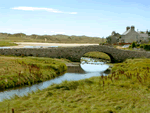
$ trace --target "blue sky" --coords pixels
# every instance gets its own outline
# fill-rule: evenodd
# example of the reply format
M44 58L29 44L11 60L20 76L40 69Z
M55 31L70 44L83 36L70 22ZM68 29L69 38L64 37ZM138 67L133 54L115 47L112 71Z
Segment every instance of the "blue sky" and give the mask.
M3 0L0 4L0 32L13 33L24 33L29 35L31 34L46 35L44 34L51 35L57 34L74 35L83 35L97 37L106 37L110 35L112 31L115 31L122 34L126 30L126 26L130 26L135 25L135 30L144 31L150 28L150 12L149 14L150 8L150 0L38 0Z

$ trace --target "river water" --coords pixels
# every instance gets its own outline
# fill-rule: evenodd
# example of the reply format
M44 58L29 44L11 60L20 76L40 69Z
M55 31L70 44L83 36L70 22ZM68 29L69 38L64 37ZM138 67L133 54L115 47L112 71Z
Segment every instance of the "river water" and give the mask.
M60 76L50 80L35 84L31 86L27 86L14 89L10 89L0 92L0 101L3 101L1 100L8 98L9 100L12 96L16 95L21 96L26 95L31 92L34 91L38 90L39 89L41 90L48 87L49 86L55 83L57 84L62 82L63 81L67 80L68 81L84 79L89 78L95 76L101 76L103 74L104 76L109 74L111 72L106 71L109 67L109 65L104 62L102 62L98 59L97 59L82 57L81 59L81 63L78 65L72 66L68 66L68 69L66 73Z
M25 47L20 47L23 48L44 48L55 47L59 47L57 46L23 46ZM13 48L14 46L10 47L0 47L0 49L8 49ZM15 49L16 47L15 45ZM18 47L20 48L19 46Z

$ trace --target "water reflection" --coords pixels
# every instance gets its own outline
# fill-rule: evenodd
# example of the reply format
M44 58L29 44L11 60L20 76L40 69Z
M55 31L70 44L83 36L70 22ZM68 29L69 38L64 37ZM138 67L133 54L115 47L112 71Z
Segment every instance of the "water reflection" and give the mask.
M80 66L82 65L77 65L79 66L68 66L67 73L71 73L82 74L86 73L85 70Z
M81 67L84 71L89 72L99 72L104 71L110 66L103 64L105 65L101 65L89 64L83 64L85 65L81 64Z
M26 95L31 92L34 91L36 91L38 89L42 90L42 89L46 88L52 84L55 83L60 83L65 80L69 81L74 80L78 80L88 78L95 76L107 75L107 74L103 72L109 67L109 66L105 64L102 62L98 62L97 60L96 64L93 59L89 58L84 58L87 60L92 63L94 64L84 64L81 60L81 64L77 66L69 66L68 69L67 73L63 74L63 75L58 77L51 80L46 81L41 83L35 84L31 86L17 88L17 89L6 90L2 92L0 92L0 101L1 101L6 98L10 99L10 97L11 97L16 94L16 95L21 96ZM84 59L83 57L82 59Z
M25 46L22 48L44 48L55 47L59 47L57 46Z
M6 49L11 47L0 47L0 49Z

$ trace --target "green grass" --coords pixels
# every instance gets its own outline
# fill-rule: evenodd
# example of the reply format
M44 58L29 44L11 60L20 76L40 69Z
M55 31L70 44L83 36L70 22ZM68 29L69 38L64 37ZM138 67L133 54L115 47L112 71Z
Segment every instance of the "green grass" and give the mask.
M45 58L27 57L22 57L24 58L18 57L11 57L1 56L0 59L0 90L5 89L19 86L30 85L39 82L40 82L53 78L60 75L61 74L65 71L67 70L67 69L66 65L62 62L57 60L58 59Z
M149 104L150 106L150 59L129 59L124 62L115 64L112 69L112 73L107 76L92 77L88 79L76 81L71 81L69 82L65 81L60 84L54 84L43 90L39 90L22 97L15 96L10 100L6 100L0 103L0 112L3 113L8 112L8 109L13 107L16 113L59 113L92 113L90 112L97 113L149 113L150 109ZM9 107L7 106L9 102Z
M100 59L109 60L110 62L110 57L106 54L102 52L98 52L96 51L94 52L89 52L85 54L84 53L84 57L96 58Z
M5 41L0 41L0 47L9 46L17 46L17 44L11 42Z

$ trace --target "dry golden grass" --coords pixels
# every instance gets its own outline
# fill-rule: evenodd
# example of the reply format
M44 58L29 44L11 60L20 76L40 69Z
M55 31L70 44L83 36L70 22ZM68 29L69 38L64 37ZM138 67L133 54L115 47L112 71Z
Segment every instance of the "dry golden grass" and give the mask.
M28 94L28 96L18 97L17 95L10 100L6 100L0 103L0 109L1 113L4 113L8 111L8 103L10 104L10 108L14 108L15 112L18 113L69 113L92 113L90 112L97 113L149 113L150 109L149 104L150 106L150 59L129 59L122 63L115 64L112 69L112 73L107 76L92 77L88 79L76 81L69 81L71 82L65 81L60 84L55 84L43 90L39 90L35 92Z
M18 57L8 57L1 56L0 59L0 89L2 90L8 88L16 87L19 86L30 85L35 83L44 81L55 77L60 75L62 73L67 70L67 68L65 64L60 61L49 58L44 58L26 57L22 57L24 58Z

